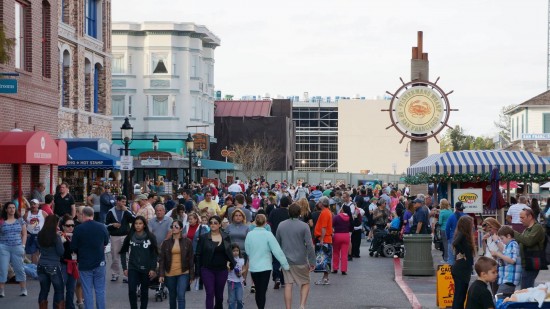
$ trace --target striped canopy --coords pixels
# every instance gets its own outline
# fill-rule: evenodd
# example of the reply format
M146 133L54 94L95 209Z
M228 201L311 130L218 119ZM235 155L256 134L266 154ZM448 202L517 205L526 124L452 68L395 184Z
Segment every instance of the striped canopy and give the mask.
M505 174L509 173L530 174L543 174L550 171L550 162L527 151L484 150L464 150L431 155L411 166L407 170L407 176L413 176L425 173L429 175L440 174L477 174L490 173L494 167L497 167L501 173Z

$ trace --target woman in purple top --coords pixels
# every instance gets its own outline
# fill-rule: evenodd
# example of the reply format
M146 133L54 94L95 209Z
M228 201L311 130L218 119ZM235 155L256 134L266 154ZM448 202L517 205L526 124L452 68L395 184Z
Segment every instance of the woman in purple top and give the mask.
M405 213L403 217L404 223L404 234L410 234L410 230L412 223L414 211L414 204L407 200L406 203L406 209Z
M333 232L334 230L333 238L332 273L337 273L339 268L341 269L342 275L346 275L348 266L348 251L350 244L350 232L353 230L351 210L348 205L344 205L341 209L339 214L333 217Z

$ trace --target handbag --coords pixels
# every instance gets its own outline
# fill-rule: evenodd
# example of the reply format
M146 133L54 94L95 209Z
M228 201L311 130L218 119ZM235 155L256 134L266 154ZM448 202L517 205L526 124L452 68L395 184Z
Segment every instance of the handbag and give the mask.
M329 244L324 244L322 245L318 243L315 246L315 253L316 259L314 272L330 272L331 270L332 250L332 246Z

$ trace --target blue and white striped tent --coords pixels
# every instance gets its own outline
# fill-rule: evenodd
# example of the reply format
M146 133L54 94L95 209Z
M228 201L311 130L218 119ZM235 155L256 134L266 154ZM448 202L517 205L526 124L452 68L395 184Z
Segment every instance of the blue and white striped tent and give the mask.
M494 167L499 167L500 173L539 174L543 174L550 171L550 162L529 152L525 151L487 150L464 150L431 155L411 166L407 170L407 176L413 176L423 174L433 175L436 174L477 174L490 173Z

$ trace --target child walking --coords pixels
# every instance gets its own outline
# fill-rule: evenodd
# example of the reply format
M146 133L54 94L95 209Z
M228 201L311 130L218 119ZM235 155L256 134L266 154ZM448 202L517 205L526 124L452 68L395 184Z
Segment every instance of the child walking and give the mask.
M235 259L235 266L233 271L229 271L228 276L228 299L229 309L243 309L243 279L241 274L244 266L244 260L242 257L240 249L238 244L234 243L231 246L234 259Z
M495 308L491 292L488 287L488 283L494 282L497 278L497 264L494 259L483 256L479 258L475 265L475 270L479 278L471 284L468 291L465 309L491 309Z
M519 244L517 242L514 238L514 230L509 226L502 226L497 233L502 243L496 243L503 252L495 251L491 251L492 256L499 259L498 275L499 273L498 282L499 286L497 292L503 294L503 296L508 297L514 293L515 289L520 283L521 276L522 272L520 250Z

